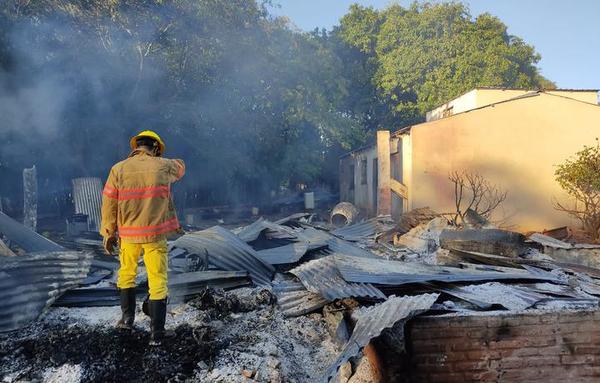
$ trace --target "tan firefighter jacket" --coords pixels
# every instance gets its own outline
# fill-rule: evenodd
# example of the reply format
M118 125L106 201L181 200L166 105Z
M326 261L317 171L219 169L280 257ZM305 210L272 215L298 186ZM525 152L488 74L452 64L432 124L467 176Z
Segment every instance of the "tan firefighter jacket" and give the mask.
M113 166L110 172L103 192L102 203L102 217L100 233L104 237L116 235L117 230L119 236L123 241L131 243L149 243L165 239L168 234L180 228L179 224L171 197L170 184L180 179L185 174L185 166L183 161L163 158L154 156L144 149L135 149L129 157Z

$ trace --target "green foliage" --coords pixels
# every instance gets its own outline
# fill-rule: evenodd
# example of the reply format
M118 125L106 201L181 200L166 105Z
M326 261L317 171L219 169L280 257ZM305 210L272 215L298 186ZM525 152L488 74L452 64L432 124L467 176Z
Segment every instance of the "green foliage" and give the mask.
M567 207L563 204L559 202L555 202L555 208L568 213L582 222L584 230L595 240L600 239L600 144L597 138L597 142L595 146L586 146L572 157L568 159L562 164L558 165L555 174L556 180L565 191L574 199L574 203L572 207Z
M526 88L551 87L552 84L539 75L536 65L540 58L533 48L517 37L509 35L506 27L499 19L488 14L483 14L473 20L464 4L459 3L421 4L415 3L407 9L395 4L381 11L354 5L341 21L341 26L335 32L344 42L356 48L366 56L366 60L373 68L373 84L389 106L389 115L380 117L382 121L394 121L396 126L422 120L424 113L475 87L482 86L492 86Z
M189 164L185 183L196 199L208 203L256 200L285 185L328 183L337 185L338 155L367 142L377 128L394 129L423 119L424 112L476 86L489 85L523 87L554 86L536 72L539 55L519 38L508 35L504 24L488 14L473 20L462 4L414 5L406 9L395 4L381 11L354 5L332 32L318 31L302 33L290 28L285 19L271 17L263 3L252 0L5 0L0 7L0 113L0 176L19 173L22 168L37 163L46 191L68 186L72 176L104 176L110 166L128 153L127 138L141 129L155 129L165 136L168 156L183 157Z
M43 0L32 2L10 0L0 6L4 31L12 39L1 47L2 59L18 63L0 77L0 92L15 95L15 105L19 103L17 95L31 87L35 96L30 105L22 105L24 116L4 122L6 129L0 129L1 162L12 169L39 162L40 173L55 183L69 184L70 176L87 175L104 176L112 163L127 154L128 137L141 129L155 129L166 137L167 155L182 157L188 162L187 186L206 203L245 202L262 198L283 185L337 181L325 161L331 161L331 155L363 143L366 136L360 121L337 108L347 93L348 80L338 77L343 62L327 45L326 35L293 32L283 20L271 18L263 6L252 0L70 0ZM27 118L25 114L48 109L49 120ZM52 109L46 104L49 93L56 102ZM58 157L44 148L49 147L66 154Z

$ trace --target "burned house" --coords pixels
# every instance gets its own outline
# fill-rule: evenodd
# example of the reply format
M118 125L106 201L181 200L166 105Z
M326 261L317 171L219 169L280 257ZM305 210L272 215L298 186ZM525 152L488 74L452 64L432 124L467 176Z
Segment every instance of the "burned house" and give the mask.
M448 177L451 172L458 171L476 173L507 191L507 198L495 214L497 219L508 219L521 230L536 230L572 224L569 217L553 208L553 201L568 198L555 181L555 167L587 145L594 145L600 134L600 109L597 90L561 90L533 91L493 88L477 88L427 113L426 122L392 131L378 131L376 143L346 154L340 161L340 196L342 201L353 202L365 215L390 214L395 217L403 212L427 206L439 212L451 212L455 211L454 188Z

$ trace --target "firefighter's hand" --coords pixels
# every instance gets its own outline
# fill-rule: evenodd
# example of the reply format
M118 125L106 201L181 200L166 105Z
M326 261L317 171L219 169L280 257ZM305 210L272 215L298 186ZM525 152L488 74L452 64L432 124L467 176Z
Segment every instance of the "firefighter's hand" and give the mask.
M104 237L103 238L103 246L107 255L114 255L115 247L117 246L118 240L116 236L106 236Z

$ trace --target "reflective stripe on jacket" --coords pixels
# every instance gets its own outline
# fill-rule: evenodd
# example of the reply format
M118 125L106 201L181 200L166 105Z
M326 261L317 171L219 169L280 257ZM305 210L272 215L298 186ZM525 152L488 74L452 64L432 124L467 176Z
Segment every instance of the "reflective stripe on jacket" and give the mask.
M102 222L100 234L104 236L112 236L118 231L119 237L130 243L144 243L155 242L166 238L167 234L175 231L180 227L171 197L170 184L180 179L185 174L185 166L182 160L175 160L156 157L143 149L137 149L130 154L129 158L114 165L110 172L103 192L102 205Z

